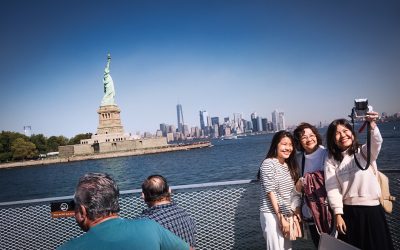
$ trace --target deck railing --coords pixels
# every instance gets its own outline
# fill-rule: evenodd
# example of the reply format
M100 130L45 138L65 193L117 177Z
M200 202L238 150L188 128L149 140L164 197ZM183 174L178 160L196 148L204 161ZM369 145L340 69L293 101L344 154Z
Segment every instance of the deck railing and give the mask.
M265 249L265 244L261 232L258 207L259 199L259 184L253 180L234 181L177 186L172 187L174 201L184 208L195 219L197 226L197 249ZM66 196L43 199L0 203L0 249L54 249L66 241L83 233L76 224L74 218L51 218L50 203L57 201L70 200L73 196ZM134 218L146 207L140 197L141 190L133 190L131 191L121 191L120 204L121 208L120 217ZM387 216L395 248L400 250L400 213L398 205L395 201L393 213ZM387 169L386 173L390 179L390 186L392 194L400 198L400 171ZM314 249L311 240L302 239L294 242L293 249Z

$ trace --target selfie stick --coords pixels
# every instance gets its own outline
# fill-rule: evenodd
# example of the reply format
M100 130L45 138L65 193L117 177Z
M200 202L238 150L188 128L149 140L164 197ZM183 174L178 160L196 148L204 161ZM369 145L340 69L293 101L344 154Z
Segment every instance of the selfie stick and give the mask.
M354 153L354 157L357 167L361 169L362 170L366 170L369 168L370 164L371 146L371 135L370 133L371 129L371 125L369 121L365 121L361 128L359 129L359 133L361 133L364 129L366 125L367 127L367 154L365 158L365 155L363 153L361 148L360 147L360 152L365 160L366 160L366 164L365 168L361 167L360 163L359 163L355 154ZM354 129L354 125L355 109L353 108L352 110L351 119L353 127L353 131L355 131Z

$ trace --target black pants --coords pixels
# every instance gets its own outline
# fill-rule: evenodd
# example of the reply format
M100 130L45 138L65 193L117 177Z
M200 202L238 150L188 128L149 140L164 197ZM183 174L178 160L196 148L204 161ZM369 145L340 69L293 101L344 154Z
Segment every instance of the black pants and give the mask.
M318 232L315 224L310 224L308 225L310 232L313 243L314 244L316 248L318 248L320 237L320 236Z
M339 234L338 238L346 242L363 250L373 250L377 249L382 250L390 250L394 249L391 236L383 209L381 205L373 206L344 205L343 210L343 218L346 224L347 230L346 235Z

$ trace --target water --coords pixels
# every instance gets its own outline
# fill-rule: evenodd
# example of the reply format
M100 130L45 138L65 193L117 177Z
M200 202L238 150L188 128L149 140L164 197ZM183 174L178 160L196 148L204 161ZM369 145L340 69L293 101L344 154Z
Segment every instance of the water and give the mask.
M165 176L171 185L179 185L223 181L247 179L254 179L258 170L259 165L264 158L272 138L272 134L242 137L236 140L212 140L213 147L209 148L159 154L84 161L50 165L8 169L0 169L0 202L42 198L72 195L76 184L79 177L88 172L107 172L116 180L121 190L139 189L142 181L150 174L160 174ZM400 161L400 122L388 123L379 125L384 141L378 160L378 167L382 169L397 169ZM361 135L360 141L364 141L365 136ZM324 135L325 129L320 132Z

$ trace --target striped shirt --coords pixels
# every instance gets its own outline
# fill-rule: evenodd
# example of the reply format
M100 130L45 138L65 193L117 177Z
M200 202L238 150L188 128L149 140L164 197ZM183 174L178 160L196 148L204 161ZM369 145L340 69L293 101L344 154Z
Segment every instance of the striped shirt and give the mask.
M291 214L291 202L290 200L291 192L294 187L294 183L292 178L288 167L286 163L282 164L275 158L266 158L262 163L260 167L260 182L261 186L260 205L260 211L268 213L275 213L272 206L271 202L267 195L268 193L273 192L277 199L280 212L286 215Z

